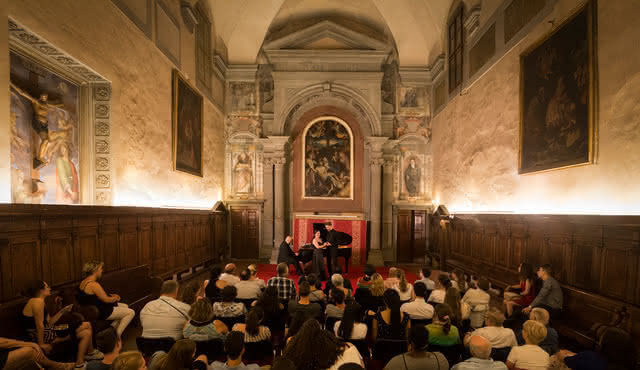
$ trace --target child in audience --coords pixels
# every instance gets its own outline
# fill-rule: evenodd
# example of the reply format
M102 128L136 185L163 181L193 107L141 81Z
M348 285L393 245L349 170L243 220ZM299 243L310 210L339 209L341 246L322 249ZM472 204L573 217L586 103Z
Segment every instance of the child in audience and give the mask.
M188 339L182 339L177 341L171 348L169 352L159 351L152 355L149 365L149 370L190 370L194 369L203 370L207 369L208 361L206 355L195 356L196 352L196 342Z
M523 336L526 344L522 346L513 347L510 352L507 358L506 365L510 369L546 370L549 363L549 354L537 345L547 336L547 330L542 323L532 320L527 320L523 326Z
M120 354L114 361L111 367L112 370L146 370L147 368L146 363L141 353L134 351L128 351Z
M228 329L225 324L218 320L214 320L213 309L211 303L206 297L197 301L191 307L189 312L190 320L187 322L183 331L184 338L196 341L206 341L216 339L223 339L228 331Z
M117 332L112 328L109 328L102 331L96 335L96 343L99 350L104 353L104 359L100 361L101 360L92 361L88 363L86 369L89 370L110 370L113 363L120 353L122 346L121 339L117 336Z
M396 274L398 278L398 283L394 288L398 293L400 297L401 303L406 303L415 300L415 295L412 284L408 283L405 274L404 270L400 269L396 269Z
M426 326L429 333L428 337L429 339L429 344L443 347L447 347L459 344L461 342L460 339L458 328L452 324L451 318L453 314L451 308L446 304L439 304L435 307L435 311L432 323Z

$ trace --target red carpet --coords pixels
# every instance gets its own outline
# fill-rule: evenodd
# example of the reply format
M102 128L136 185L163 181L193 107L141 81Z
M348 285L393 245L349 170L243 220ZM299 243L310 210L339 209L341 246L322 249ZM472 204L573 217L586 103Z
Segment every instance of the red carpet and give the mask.
M357 281L363 274L363 266L359 265L354 266L349 266L349 272L342 274L344 278L350 280L353 288L355 289ZM276 264L258 264L258 277L266 281L270 278L276 275ZM412 284L417 278L417 267L415 271L405 270L405 274L408 281ZM382 275L385 280L388 276L389 267L377 267L376 271ZM296 274L291 265L290 268L294 271L290 271L290 278L296 283L296 287L300 276ZM325 285L323 282L323 289Z

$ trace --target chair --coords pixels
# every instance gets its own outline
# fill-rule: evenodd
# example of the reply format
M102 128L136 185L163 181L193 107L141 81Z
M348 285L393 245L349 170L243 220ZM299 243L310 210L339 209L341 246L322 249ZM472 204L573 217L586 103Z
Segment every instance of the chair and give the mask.
M267 365L272 363L273 359L273 352L274 346L270 340L264 340L259 342L245 342L245 353L244 351L243 359L250 363L257 362L262 366Z
M414 318L410 319L411 325L411 327L418 326L424 326L428 325L432 323L432 319L412 319Z
M491 358L496 361L506 362L508 356L510 352L512 347L504 347L502 348L493 348L491 352Z
M158 351L163 351L168 353L175 342L173 338L169 337L161 338L152 338L136 337L136 343L138 350L142 353L144 357L150 357L154 353Z

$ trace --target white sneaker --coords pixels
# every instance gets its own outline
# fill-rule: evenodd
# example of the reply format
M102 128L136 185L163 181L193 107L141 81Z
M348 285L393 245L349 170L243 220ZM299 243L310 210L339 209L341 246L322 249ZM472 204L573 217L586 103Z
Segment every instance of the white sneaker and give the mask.
M87 353L85 356L86 361L101 360L104 358L104 354L100 351L96 349L90 353Z
M74 368L74 370L76 369L79 370L85 370L87 366L87 362L82 363L84 364L76 365Z

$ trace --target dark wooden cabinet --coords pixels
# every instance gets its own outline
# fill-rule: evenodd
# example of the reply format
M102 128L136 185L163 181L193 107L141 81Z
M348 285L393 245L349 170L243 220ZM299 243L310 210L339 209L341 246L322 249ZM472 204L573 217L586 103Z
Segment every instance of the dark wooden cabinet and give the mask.
M397 218L397 262L422 262L426 253L427 233L427 212L424 210L399 210Z
M231 235L232 257L240 259L259 259L259 208L232 208L230 213L231 215Z

